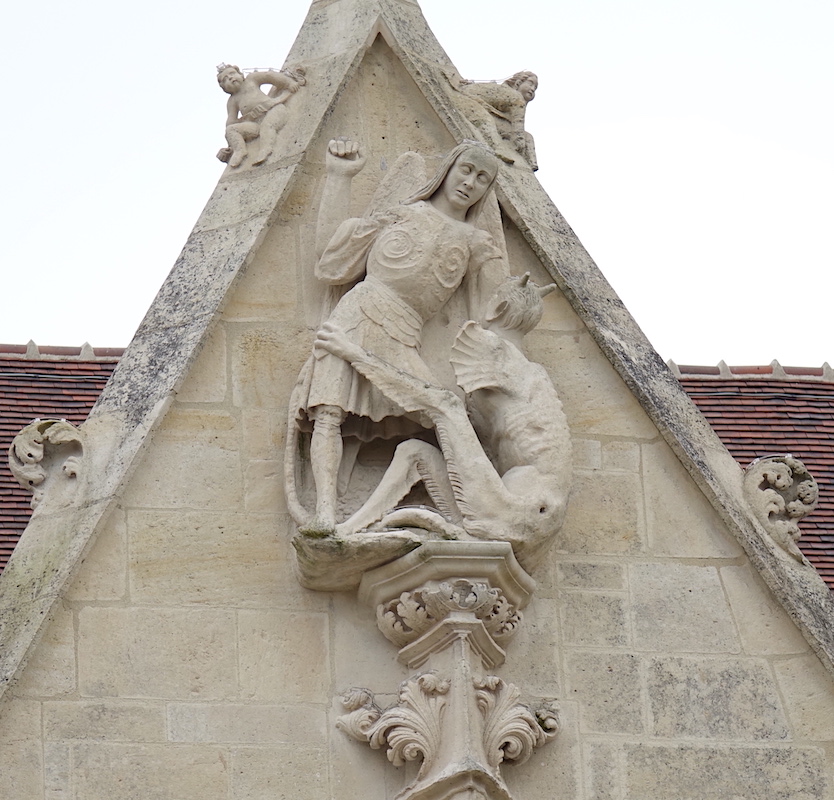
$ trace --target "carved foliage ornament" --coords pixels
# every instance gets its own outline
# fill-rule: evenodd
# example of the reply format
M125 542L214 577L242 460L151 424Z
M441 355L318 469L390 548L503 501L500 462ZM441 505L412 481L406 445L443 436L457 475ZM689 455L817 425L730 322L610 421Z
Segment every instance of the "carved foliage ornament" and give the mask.
M744 488L747 501L764 527L777 544L787 553L801 563L807 563L797 544L801 534L798 522L813 510L817 504L819 492L817 483L800 460L788 454L760 458L751 463L745 473Z
M377 606L377 621L382 634L395 645L402 647L413 642L453 611L467 611L483 622L487 630L496 642L503 643L514 635L522 620L522 614L512 606L497 588L492 588L485 583L459 579L427 585L413 591L402 593L399 598Z
M9 451L9 467L19 484L33 493L31 508L36 508L43 498L48 486L62 479L73 482L63 486L64 491L57 494L59 501L70 502L65 491L72 491L81 475L83 455L83 440L81 432L77 427L65 420L47 419L37 419L23 428L12 441Z
M401 685L397 704L384 711L376 704L372 693L368 689L355 688L346 693L341 702L349 712L336 722L338 728L357 740L367 742L376 750L386 746L388 758L396 767L421 758L422 764L418 779L432 767L442 745L442 722L449 700L451 682L429 672L408 680ZM534 708L519 702L520 690L494 675L472 680L478 709L482 718L482 742L489 767L496 772L501 763L509 761L521 764L528 760L534 749L553 739L559 731L558 712L551 701Z
M528 760L534 749L553 739L559 731L558 711L552 702L546 702L534 709L518 702L520 695L519 689L495 676L488 676L475 682L477 704L484 718L484 743L490 766L496 768L504 761L512 761L521 764Z

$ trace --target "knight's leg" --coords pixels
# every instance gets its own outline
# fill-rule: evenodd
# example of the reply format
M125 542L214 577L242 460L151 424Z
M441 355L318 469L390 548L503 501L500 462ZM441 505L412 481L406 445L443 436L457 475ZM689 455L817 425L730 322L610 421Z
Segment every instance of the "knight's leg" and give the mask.
M335 406L318 406L310 411L314 422L311 444L311 466L316 492L316 518L307 528L318 530L335 530L336 518L338 475L342 457L343 445L341 427L346 415L343 410Z
M425 480L429 473L441 473L431 484L440 484L445 477L445 466L442 455L437 448L420 440L407 440L396 447L392 461L379 484L362 507L343 523L337 526L337 533L341 535L351 534L365 529L373 523L378 521L400 501L418 481ZM451 498L451 486L446 495ZM429 480L425 482L429 489Z

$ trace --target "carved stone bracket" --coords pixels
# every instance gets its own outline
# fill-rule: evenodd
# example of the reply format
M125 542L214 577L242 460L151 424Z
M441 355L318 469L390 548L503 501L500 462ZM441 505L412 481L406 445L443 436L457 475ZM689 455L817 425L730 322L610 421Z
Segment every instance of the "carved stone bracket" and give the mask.
M816 507L819 492L817 483L802 462L790 455L767 456L753 461L746 470L744 484L746 499L764 528L783 550L801 563L808 563L797 544L801 535L798 522Z
M69 503L82 473L83 455L83 439L80 429L65 420L47 419L35 419L15 436L9 449L9 467L19 484L33 493L31 507L36 509L48 490L54 494L56 504L65 505Z
M533 708L519 701L521 690L488 672L505 660L501 644L509 640L521 622L521 611L533 594L534 583L516 562L509 543L432 541L392 563L366 573L360 587L359 597L376 608L379 627L385 636L400 648L399 660L412 668L429 668L401 684L397 703L383 712L367 689L351 689L342 700L347 712L336 724L346 733L376 749L386 748L389 760L398 766L410 761L421 761L416 779L397 796L397 800L463 800L469 798L512 800L499 771L503 761L525 762L535 748L554 738L558 730L558 715L552 701Z

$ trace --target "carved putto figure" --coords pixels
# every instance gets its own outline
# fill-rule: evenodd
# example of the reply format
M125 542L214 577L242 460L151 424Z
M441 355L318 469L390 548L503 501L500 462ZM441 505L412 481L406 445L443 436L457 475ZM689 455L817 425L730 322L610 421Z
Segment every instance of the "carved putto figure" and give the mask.
M218 66L217 80L223 91L230 95L227 105L226 139L229 146L220 150L217 155L218 159L228 163L230 167L238 167L248 155L248 143L258 139L259 144L258 151L251 158L251 163L255 165L263 163L273 151L276 134L286 123L288 114L285 103L306 82L304 68L298 67L292 71L256 71L245 76L238 66L222 64ZM260 87L266 84L272 85L267 95Z
M465 97L474 102L466 102L461 105L468 117L501 156L502 143L507 142L528 164L533 171L538 168L533 137L525 129L525 116L527 104L534 99L538 86L538 77L531 71L521 71L502 82L478 82L463 80L457 88Z
M463 284L472 309L476 307L478 273L487 261L502 257L488 233L474 226L498 172L499 162L486 145L466 141L449 152L432 180L400 205L356 219L343 220L351 180L363 167L364 159L356 142L331 141L327 154L327 176L316 233L320 252L315 275L327 285L354 286L341 298L328 319L331 325L344 331L346 340L431 385L437 381L419 353L423 327ZM307 362L293 401L297 422L305 430L312 426L311 467L316 493L315 518L297 520L307 532L333 533L337 522L337 489L345 435L361 441L416 433L434 426L429 415L420 410L406 411L339 356L319 347Z
M503 283L488 304L480 324L470 320L460 329L450 357L459 385L466 393L466 405L452 392L407 373L352 342L341 330L328 323L319 333L316 346L346 360L384 395L407 411L426 413L436 428L439 447L415 438L399 444L389 469L367 502L336 530L341 536L356 533L381 520L386 525L414 525L432 528L448 536L510 542L521 565L529 569L559 530L564 517L571 478L571 446L567 423L558 395L542 366L529 362L521 350L521 338L538 324L542 314L542 297L556 287L537 288L526 275ZM438 511L403 509L387 514L419 480L424 483ZM462 529L457 533L444 523L444 519Z

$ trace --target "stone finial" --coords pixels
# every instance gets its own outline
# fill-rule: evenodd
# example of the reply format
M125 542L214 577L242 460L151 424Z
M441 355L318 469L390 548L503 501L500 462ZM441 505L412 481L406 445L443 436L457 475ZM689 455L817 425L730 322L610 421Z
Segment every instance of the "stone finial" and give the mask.
M276 70L253 71L246 76L238 66L221 63L217 68L217 79L220 86L230 96L227 104L226 139L229 146L221 149L217 155L218 159L229 164L233 168L239 167L247 157L252 165L258 165L266 161L273 151L277 134L286 124L289 117L285 102L302 86L306 85L305 69L299 65L292 70ZM248 144L257 140L258 150L250 154ZM265 94L260 87L266 84L271 85L269 92Z
M58 505L68 505L81 475L83 456L83 439L80 429L65 420L47 419L35 419L15 436L9 450L9 467L20 485L32 492L31 508L37 508L48 491Z
M744 491L748 503L765 529L781 548L799 562L808 564L797 543L801 535L798 522L816 507L819 492L817 483L800 460L788 454L758 458L748 466L744 478Z

